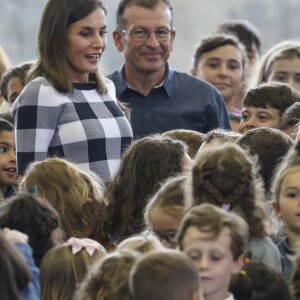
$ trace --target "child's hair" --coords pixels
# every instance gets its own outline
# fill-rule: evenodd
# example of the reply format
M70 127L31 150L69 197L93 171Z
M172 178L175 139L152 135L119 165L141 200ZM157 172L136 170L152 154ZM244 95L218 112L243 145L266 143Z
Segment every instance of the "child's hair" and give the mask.
M184 129L175 129L162 133L163 138L164 137L168 137L172 139L183 141L187 146L187 152L189 156L190 156L193 160L196 155L205 138L205 134L197 131Z
M271 182L274 170L280 161L286 154L290 148L293 144L293 141L288 135L277 129L271 128L256 128L246 132L237 140L237 144L241 146L243 149L248 150L251 155L258 157L258 161L260 166L259 171L263 179L266 196L269 196Z
M137 252L129 251L115 251L107 255L93 266L79 287L74 299L75 300L131 300L129 288L129 275L130 271L137 259L139 255Z
M2 131L6 131L13 132L14 130L14 126L8 121L2 118L0 118L0 133L4 132Z
M234 261L235 261L244 253L246 245L248 241L248 227L246 223L243 218L234 213L225 211L225 210L210 204L206 203L194 207L189 210L183 219L178 234L178 241L179 249L184 251L184 245L183 241L187 230L191 227L196 227L200 231L211 234L210 235L209 239L214 239L218 237L224 228L228 228L230 232L231 240L231 246L230 246Z
M279 201L282 184L285 177L288 173L300 167L300 141L298 141L289 151L286 155L282 161L275 170L271 188L272 195L274 200Z
M218 128L210 131L205 135L204 142L208 143L215 142L219 142L217 143L222 144L225 142L235 142L241 135L240 133L224 129L220 128Z
M64 159L56 158L49 158L43 161L33 162L27 169L25 174L20 183L19 190L26 191L36 186L38 194L47 199L50 203L58 212L60 216L62 225L67 237L89 237L96 238L96 230L101 230L100 217L104 201L103 198L105 187L100 178L90 171L84 171L75 164Z
M117 250L121 251L126 250L136 251L141 253L143 254L154 251L162 250L165 248L164 247L161 243L156 236L150 234L142 233L144 234L140 234L132 236L124 240L117 246Z
M17 77L19 78L22 85L25 86L25 80L27 73L33 64L33 62L25 62L21 64L11 68L4 73L0 84L1 93L4 98L9 102L8 95L8 84L12 77Z
M179 176L177 177L173 177L168 179L162 184L160 188L155 194L149 201L145 209L144 216L147 225L149 226L150 222L150 214L153 209L157 207L163 210L167 214L179 220L183 218L185 212L185 208L184 189L187 176Z
M1 229L0 232L0 282L1 300L21 300L20 291L25 289L30 280L30 276L29 269L22 255L5 237Z
M282 130L286 130L285 129L290 126L295 126L299 124L300 118L300 102L296 102L290 106L286 109L282 115L280 124L279 128Z
M253 23L248 22L250 21L244 20L229 20L231 21L226 21L218 25L216 32L216 33L220 33L231 34L237 36L241 43L243 43L246 48L247 52L252 50L252 44L253 42L256 46L256 47L259 53L260 52L261 42L260 34L258 30Z
M247 58L244 45L239 42L238 38L232 35L218 34L214 34L206 37L202 39L199 46L197 47L196 52L193 59L193 69L195 73L198 69L198 65L202 55L205 53L210 52L220 47L230 45L236 48L240 53L242 57L242 66L243 73L244 75L245 66Z
M284 41L275 45L266 52L262 58L257 70L254 74L255 76L252 81L252 86L256 86L262 83L267 82L272 72L274 62L280 59L292 59L296 58L300 59L300 43L297 41Z
M42 290L41 300L71 300L76 288L83 280L92 264L106 255L106 251L103 246L94 240L71 238L67 242L48 251L41 263L40 272L41 292Z
M199 288L199 272L191 259L181 252L174 250L166 250L163 252L153 252L141 257L135 264L130 273L130 289L133 300L146 300L161 299L184 300L191 299L194 294L198 294Z
M135 141L129 146L125 152L119 169L108 189L107 197L108 203L107 209L108 219L106 226L106 230L110 235L117 232L117 236L121 239L140 232L144 230L144 225L143 212L150 196L158 189L161 182L167 178L173 176L182 172L182 164L186 149L185 145L180 141L162 137L158 135L143 138Z
M52 237L54 230L59 230L59 218L58 214L52 206L44 199L38 198L28 193L21 193L9 199L9 202L5 209L5 213L0 218L0 227L5 228L6 227L20 231L28 235L29 239L29 244L32 248L33 252L33 257L37 266L39 266L41 260L47 251L55 246Z
M248 91L244 99L243 104L244 107L248 107L250 106L258 108L274 108L279 110L281 116L286 109L296 102L300 101L300 93L294 88L289 85L284 83L274 82L267 82L269 83L264 83L249 90Z
M187 208L204 203L208 203L223 207L236 212L245 219L249 226L251 236L261 237L265 236L264 222L263 221L266 217L263 205L264 194L261 181L257 176L253 161L242 148L234 144L227 143L216 148L210 149L205 149L201 152L199 152L193 166L192 171L187 181L186 190L186 198Z
M234 299L239 300L292 300L288 285L281 274L277 272L273 269L263 263L257 262L251 262L244 265L240 273L234 274L231 279L229 290L234 295Z
M291 291L295 299L300 299L300 249L298 244L297 246L295 255L293 259L294 266L294 270L292 274L291 279L290 285Z

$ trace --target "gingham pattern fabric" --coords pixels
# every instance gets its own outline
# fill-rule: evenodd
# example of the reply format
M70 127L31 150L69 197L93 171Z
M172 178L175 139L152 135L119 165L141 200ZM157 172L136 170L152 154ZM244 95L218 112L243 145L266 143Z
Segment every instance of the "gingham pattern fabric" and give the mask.
M12 113L15 119L15 125L17 160L18 173L23 174L28 164L33 161L43 160L50 156L64 157L76 163L85 169L89 169L95 172L106 182L111 179L119 165L122 151L132 141L132 133L131 126L116 102L114 85L110 80L106 80L109 90L108 94L102 95L95 88L95 84L74 84L74 89L72 93L63 94L54 89L45 78L39 77L29 83L14 103L12 109Z

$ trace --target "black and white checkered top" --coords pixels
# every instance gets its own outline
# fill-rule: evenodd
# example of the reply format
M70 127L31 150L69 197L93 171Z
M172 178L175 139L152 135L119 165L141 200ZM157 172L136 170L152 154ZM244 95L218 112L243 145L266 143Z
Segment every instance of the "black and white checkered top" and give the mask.
M59 156L74 162L85 169L93 170L106 182L110 180L119 166L122 151L132 142L132 130L130 125L116 101L114 84L110 80L106 79L109 94L100 94L94 83L80 84L74 84L74 90L70 93L59 93L44 77L39 77L27 84L23 91L14 103L11 112L15 119L15 129L18 173L23 174L28 164L33 161L43 160L50 156Z

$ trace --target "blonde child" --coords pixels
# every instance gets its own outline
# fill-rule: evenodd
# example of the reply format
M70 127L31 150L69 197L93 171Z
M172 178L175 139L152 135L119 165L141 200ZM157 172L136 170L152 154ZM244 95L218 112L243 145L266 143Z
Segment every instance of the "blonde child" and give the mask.
M138 252L128 251L114 251L106 256L94 265L85 278L85 279L79 287L73 300L132 300L129 289L129 274L131 269L139 256Z
M117 246L117 250L121 251L128 250L140 252L140 253L145 254L149 252L157 251L165 249L164 248L164 247L156 236L153 235L139 234L130 237L124 240Z
M133 300L147 300L160 299L183 300L198 300L200 290L199 273L196 267L190 259L184 254L174 250L166 250L163 252L154 252L146 254L139 259L131 270L129 284Z
M67 242L52 249L45 255L42 261L40 269L40 278L42 294L41 299L44 300L72 300L75 289L81 283L92 264L106 255L106 251L102 245L95 241L90 239L84 239L70 238Z
M16 164L16 157L15 152L16 150L14 133L14 129L13 125L4 119L0 119L0 206L4 205L3 200L13 195L15 191L14 185L17 179Z
M250 238L247 247L250 256L253 261L263 262L280 272L281 268L280 254L276 246L268 236L266 227L267 221L266 204L264 200L264 193L261 180L259 179L252 160L242 148L234 144L227 143L216 148L212 148L205 150L199 152L195 161L190 175L187 181L186 190L186 200L188 208L204 203L209 203L221 207L226 210L238 213L248 223L250 234Z
M166 248L176 248L177 244L176 235L182 219L184 215L185 206L184 195L184 189L186 178L186 176L181 176L177 177L171 178L166 181L149 201L146 207L144 215L146 225L149 231L154 233L161 241Z
M279 166L276 172L272 186L272 190L274 198L273 207L276 215L283 223L285 227L284 229L286 236L277 243L279 249L283 259L283 273L285 278L290 281L293 268L291 257L295 252L296 246L300 238L300 205L299 207L300 199L300 142L296 142L298 143L293 147Z
M66 234L67 238L73 237L84 238L89 237L97 240L105 244L104 236L101 230L102 212L102 208L104 204L104 196L105 187L101 180L92 172L83 170L75 164L62 158L48 158L46 160L32 163L26 171L20 183L19 191L27 191L36 186L37 191L37 195L48 200L53 207L57 210L60 216L62 227Z
M242 218L235 214L209 204L203 204L192 208L187 214L182 221L178 236L178 242L180 250L187 254L194 262L200 273L200 285L203 292L204 300L234 300L233 296L228 291L231 275L240 271L243 265L244 253L248 238L248 227L246 223Z

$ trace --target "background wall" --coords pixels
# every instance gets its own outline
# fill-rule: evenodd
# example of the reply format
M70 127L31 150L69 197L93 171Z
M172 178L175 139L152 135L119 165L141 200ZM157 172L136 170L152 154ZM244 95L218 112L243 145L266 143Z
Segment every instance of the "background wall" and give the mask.
M285 39L300 39L300 27L299 23L300 9L300 0L294 0L202 0L172 0L175 16L175 27L177 31L173 53L171 55L170 62L173 67L184 72L189 72L191 64L191 60L196 46L200 39L214 30L218 23L230 19L247 19L255 24L261 32L263 48L264 51L274 44ZM40 17L47 0L0 0L0 44L5 50L13 64L17 64L26 60L35 59L36 38ZM116 51L111 35L115 25L115 13L119 0L103 0L108 9L108 46L101 62L102 73L107 74L120 67L123 61L123 56Z

